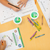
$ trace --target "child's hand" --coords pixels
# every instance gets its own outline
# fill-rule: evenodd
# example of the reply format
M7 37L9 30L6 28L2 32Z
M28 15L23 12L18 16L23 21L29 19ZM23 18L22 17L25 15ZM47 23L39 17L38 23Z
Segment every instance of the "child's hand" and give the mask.
M24 8L25 7L28 0L21 0L17 3L19 7L21 4L21 8L22 8L24 4Z
M16 8L16 7L12 7L13 10L17 12L18 11L22 9L19 7L20 6L16 6L20 8L20 9Z
M6 41L2 40L1 42L0 40L0 50L5 50L6 46Z

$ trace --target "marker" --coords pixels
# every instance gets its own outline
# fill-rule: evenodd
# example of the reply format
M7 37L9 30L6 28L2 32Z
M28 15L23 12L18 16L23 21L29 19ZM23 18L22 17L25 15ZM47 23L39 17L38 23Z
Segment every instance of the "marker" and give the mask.
M7 3L10 5L15 7L16 8L20 9L20 8L10 3Z
M46 34L41 34L43 35L40 35L34 38L37 38L45 35Z
M43 15L42 17L42 26L43 24Z
M31 37L30 39L32 39L37 32L37 30Z
M32 18L31 20L38 26L38 25Z
M28 21L33 25L34 25L32 21L27 17Z

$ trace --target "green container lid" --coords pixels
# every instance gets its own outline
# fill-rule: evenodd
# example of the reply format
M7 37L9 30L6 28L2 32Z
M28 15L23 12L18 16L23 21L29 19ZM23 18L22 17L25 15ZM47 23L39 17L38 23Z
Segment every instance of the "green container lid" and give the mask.
M32 19L37 19L39 15L38 12L32 12L30 16L31 16Z
M22 22L22 18L20 17L15 17L14 22L16 24L20 24Z

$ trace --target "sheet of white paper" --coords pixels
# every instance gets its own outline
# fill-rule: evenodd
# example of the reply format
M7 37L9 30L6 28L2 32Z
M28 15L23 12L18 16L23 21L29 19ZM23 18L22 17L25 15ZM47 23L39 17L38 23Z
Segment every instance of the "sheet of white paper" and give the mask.
M13 50L23 48L23 45L21 39L18 38L21 37L19 34L18 28L14 28L16 29L11 30L1 33L0 34L0 40L2 40L2 39L6 41L7 45L6 49L4 50ZM16 34L15 35L16 41L17 41L17 45L15 45L15 43L14 38L12 33ZM19 45L20 43L21 47Z
M50 28L50 21L49 23L50 15L50 0L37 0L43 13L49 26Z
M21 17L29 14L34 11L38 11L36 6L34 0L28 0L27 5L26 3L26 7L23 6L21 10L18 12L13 11L12 9L8 8L0 3L0 5L1 9L0 7L1 12L0 13L1 13L0 16L2 16L1 24L5 23L6 22L10 21L14 19L14 17L20 16ZM9 2L15 5L19 5L16 3L20 0L8 0Z

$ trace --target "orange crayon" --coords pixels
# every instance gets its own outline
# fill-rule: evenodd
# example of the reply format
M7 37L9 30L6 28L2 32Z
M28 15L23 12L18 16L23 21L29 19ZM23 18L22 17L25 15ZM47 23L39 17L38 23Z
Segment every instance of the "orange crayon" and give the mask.
M37 1L38 0L35 0L35 5Z
M3 41L2 44L3 46Z

